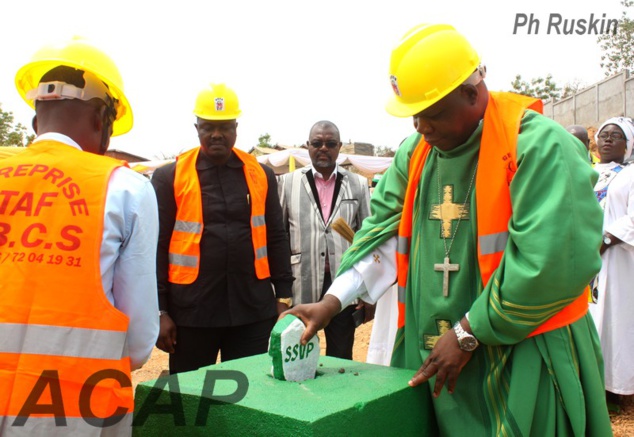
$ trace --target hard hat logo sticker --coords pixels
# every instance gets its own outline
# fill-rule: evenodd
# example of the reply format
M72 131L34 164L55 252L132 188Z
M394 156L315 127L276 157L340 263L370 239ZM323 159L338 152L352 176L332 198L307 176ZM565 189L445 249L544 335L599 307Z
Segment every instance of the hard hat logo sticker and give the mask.
M218 111L224 111L225 107L224 106L224 98L220 97L216 98L215 99L215 110Z
M401 93L398 87L397 79L396 76L392 75L391 74L390 79L391 85L393 90L396 95L400 97L401 95Z

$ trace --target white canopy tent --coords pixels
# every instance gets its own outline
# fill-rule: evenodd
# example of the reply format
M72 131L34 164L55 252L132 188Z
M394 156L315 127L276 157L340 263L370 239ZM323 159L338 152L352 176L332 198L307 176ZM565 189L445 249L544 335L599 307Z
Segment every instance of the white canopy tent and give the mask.
M165 160L158 160L148 161L129 163L130 167L134 170L140 173L147 175L151 175L156 169L174 161L174 159L169 159Z
M310 164L311 162L307 149L301 149L289 149L265 155L257 156L257 160L261 163L266 164L273 168L276 174L281 174L289 172L289 166L292 172L293 160L299 168ZM356 155L340 153L337 160L338 165L352 165L361 173L365 175L373 175L376 173L382 173L388 168L391 163L393 158L389 157L380 157L361 155Z

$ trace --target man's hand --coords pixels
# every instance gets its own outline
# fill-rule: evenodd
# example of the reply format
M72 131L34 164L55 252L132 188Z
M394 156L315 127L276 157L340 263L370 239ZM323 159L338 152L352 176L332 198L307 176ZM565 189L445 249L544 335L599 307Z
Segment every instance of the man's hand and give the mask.
M300 340L300 344L304 345L321 329L328 325L331 319L341 311L341 303L336 297L326 294L322 300L316 303L310 304L303 304L295 306L291 309L282 313L279 317L279 319L283 318L286 314L291 314L299 318L305 324L306 328Z
M376 304L372 304L362 301L364 300L359 300L359 302L355 308L355 310L358 310L362 308L365 308L365 318L363 322L363 323L367 323L373 320L375 316L376 306Z
M451 329L440 337L430 354L421 367L409 382L410 386L414 387L429 380L432 376L436 375L436 382L434 387L433 396L438 397L442 389L443 385L447 385L448 393L453 393L459 375L462 369L472 357L472 352L468 352L461 350L454 330Z
M176 344L177 329L175 324L169 315L166 313L160 316L160 327L159 336L155 345L161 350L168 353L175 353L174 345Z
M620 239L609 233L605 233L605 236L609 237L611 241L611 245L606 245L603 241L600 247L600 255L604 255L602 254L609 248L615 245L623 243L623 240Z

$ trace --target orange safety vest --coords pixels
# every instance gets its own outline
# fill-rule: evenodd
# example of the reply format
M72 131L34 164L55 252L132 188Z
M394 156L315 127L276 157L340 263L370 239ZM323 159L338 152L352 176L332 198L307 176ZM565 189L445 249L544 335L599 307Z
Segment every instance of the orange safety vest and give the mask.
M106 298L101 281L100 257L107 186L112 172L126 163L78 150L57 142L43 140L32 145L21 154L0 161L0 353L0 434L10 433L11 428L28 434L66 424L67 434L100 435L104 425L111 423L115 432L129 432L134 407L130 363L127 347L128 317L113 306Z
M177 284L192 284L198 276L200 263L200 241L204 227L203 220L202 195L198 175L196 169L196 161L201 148L195 148L180 155L177 159L174 183L174 191L177 207L176 220L169 247L169 261L168 278L169 282ZM244 172L249 192L249 201L251 205L251 221L252 239L255 258L254 264L257 278L262 279L270 277L270 273L267 254L267 235L265 217L265 207L268 188L268 181L265 173L258 161L251 155L234 147L233 151L244 164Z
M542 101L510 93L491 92L485 113L476 180L477 237L478 261L482 282L485 287L501 260L508 237L508 224L512 211L509 186L516 172L516 148L521 120L526 110L530 108L542 114L543 106ZM399 309L398 328L403 327L405 323L405 294L409 260L409 251L412 232L412 212L420 178L431 146L422 139L414 151L410 160L408 185L405 197L403 211L398 233L397 257ZM559 328L580 319L588 310L588 291L587 287L583 295L561 310L532 332L531 336Z

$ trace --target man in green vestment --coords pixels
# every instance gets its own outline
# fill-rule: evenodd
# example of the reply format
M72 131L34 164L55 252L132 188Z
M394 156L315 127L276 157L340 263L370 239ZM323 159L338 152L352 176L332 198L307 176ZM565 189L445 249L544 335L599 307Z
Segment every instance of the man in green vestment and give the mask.
M391 55L390 78L394 96L387 106L389 112L400 117L413 116L417 131L404 142L372 195L372 216L366 219L343 259L336 279L321 303L297 306L289 311L305 321L304 342L356 297L374 303L399 276L399 302L403 303L404 325L399 327L391 365L415 370L410 386L426 385L428 426L420 435L532 436L611 435L611 426L603 394L603 363L596 331L588 313L583 289L600 268L602 215L592 192L597 177L587 161L585 149L562 126L532 110L517 109L516 102L529 99L503 93L489 93L484 82L485 70L472 46L449 25L420 25L409 31ZM491 157L507 144L511 152L503 154L507 174L490 171ZM492 222L506 231L487 235L482 230ZM420 161L420 150L429 150L419 171L411 171ZM407 252L405 269L394 260ZM491 181L500 181L500 174L504 179L502 189ZM491 264L490 257L497 250L500 256ZM510 114L517 110L517 122ZM412 224L407 232L406 219Z

